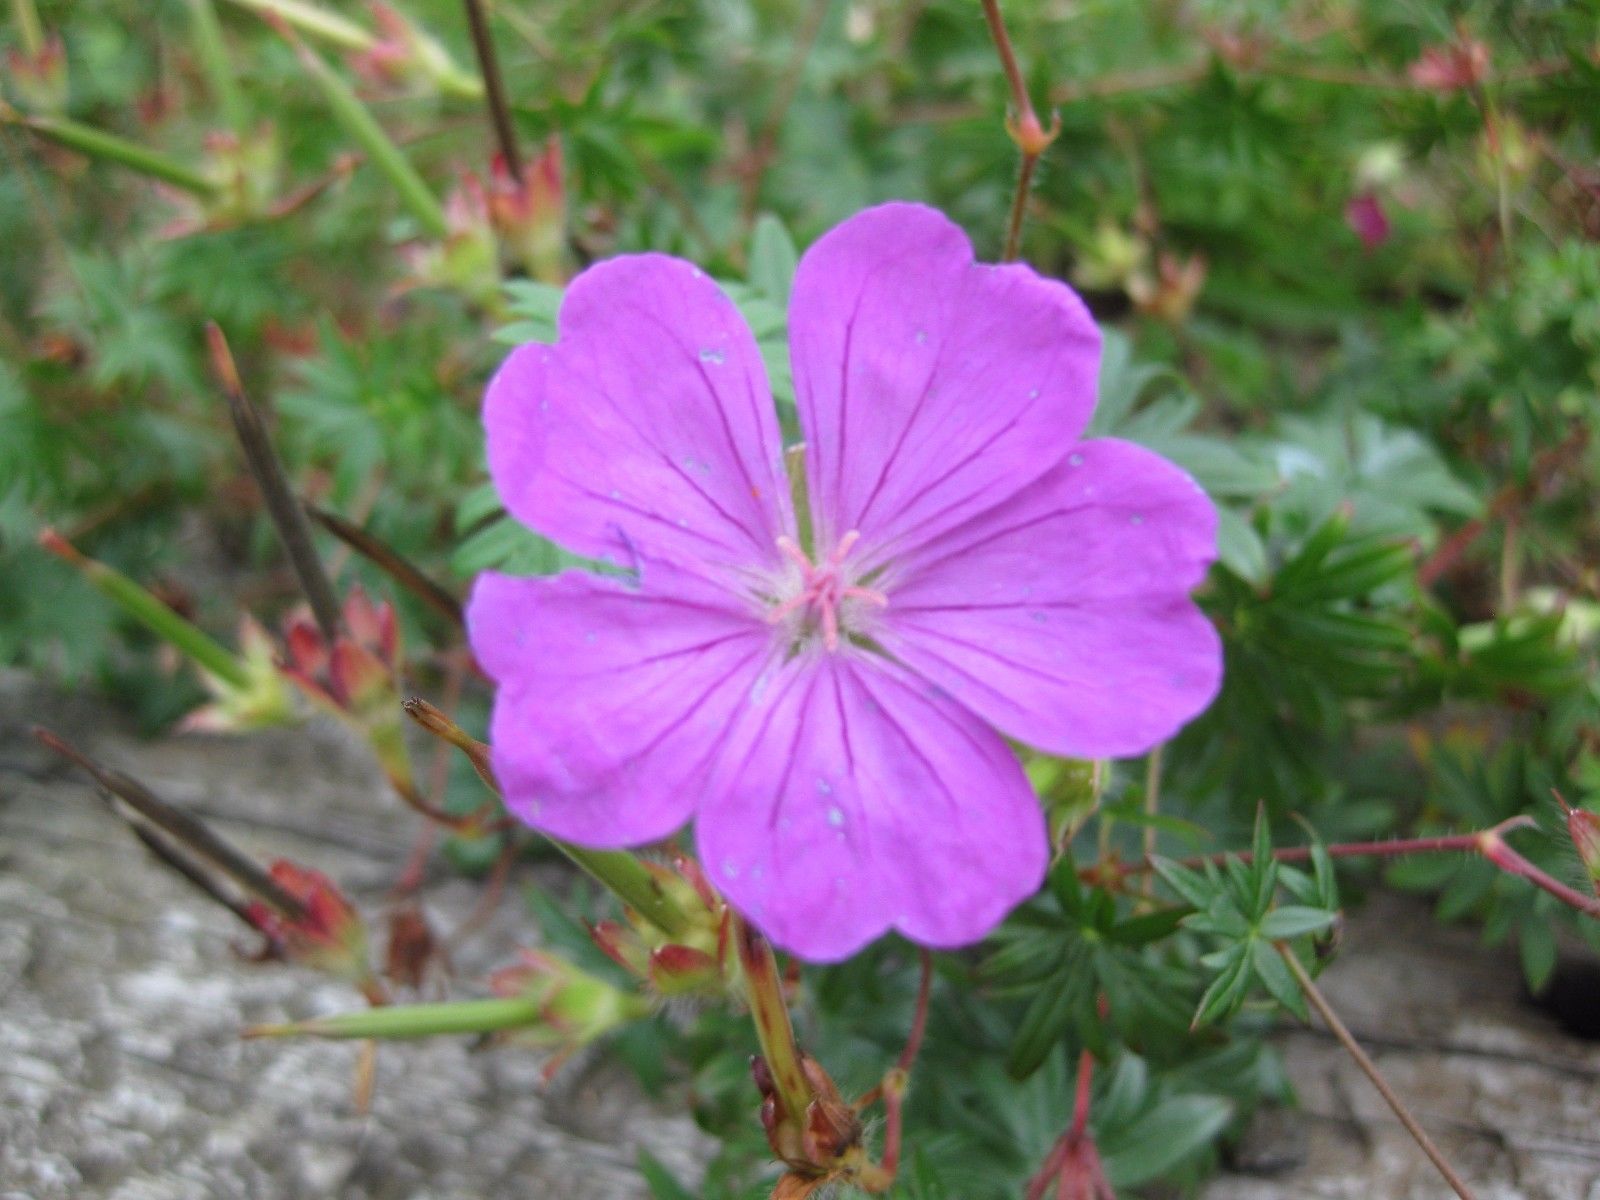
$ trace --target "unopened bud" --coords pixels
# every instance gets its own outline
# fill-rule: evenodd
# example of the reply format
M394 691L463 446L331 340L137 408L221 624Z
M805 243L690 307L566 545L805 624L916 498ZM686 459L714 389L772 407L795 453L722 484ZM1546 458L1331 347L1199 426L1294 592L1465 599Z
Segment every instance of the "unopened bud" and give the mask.
M363 986L370 982L372 973L368 958L366 929L359 915L330 879L320 872L280 859L271 863L268 873L273 881L300 904L302 910L298 916L285 915L259 900L246 907L250 920L285 958L325 971Z
M552 135L538 154L523 166L520 178L514 176L502 157L497 155L492 164L489 194L489 211L493 227L505 247L508 257L534 278L546 283L559 284L565 280L565 239L566 205L565 177L561 142Z
M11 48L6 53L9 81L17 97L30 112L42 115L57 115L65 110L69 93L69 84L65 51L61 38L52 32L33 50Z
M1568 805L1558 792L1557 797L1565 811L1568 830L1573 844L1596 892L1600 895L1600 815L1585 808Z
M707 952L683 945L667 944L651 953L648 964L647 977L652 988L661 996L675 996L716 989L721 986L723 978L722 968L716 958Z

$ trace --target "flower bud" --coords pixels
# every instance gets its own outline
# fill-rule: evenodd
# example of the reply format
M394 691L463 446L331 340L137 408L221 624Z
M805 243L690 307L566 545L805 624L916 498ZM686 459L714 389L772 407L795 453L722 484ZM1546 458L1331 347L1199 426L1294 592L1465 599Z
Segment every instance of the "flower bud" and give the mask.
M534 278L547 283L560 284L566 279L564 270L566 207L563 159L560 141L552 135L538 154L523 166L520 179L513 175L502 156L496 155L492 164L488 202L491 221L506 250L507 256Z
M275 952L285 958L322 970L365 987L372 979L365 926L355 909L326 875L279 858L267 870L272 880L301 905L302 911L297 917L281 913L259 899L246 905L247 919L269 940Z
M1482 82L1488 74L1490 59L1488 46L1480 40L1461 34L1451 43L1427 47L1418 59L1409 66L1407 73L1409 79L1418 86L1439 91L1449 91L1472 87Z
M557 1052L546 1070L547 1077L574 1052L628 1023L648 1015L653 1007L643 996L616 987L551 954L536 950L523 950L520 964L499 970L490 979L490 987L498 996L524 998L538 1007L539 1021L519 1026L513 1034L518 1040Z
M500 303L500 282L496 246L487 199L481 182L471 173L463 173L446 201L444 211L446 231L442 239L403 247L401 252L410 277L402 287L428 286L453 290L478 307L491 310Z
M10 85L16 96L29 111L42 115L57 115L65 110L69 92L69 82L64 44L58 34L50 34L31 52L25 49L12 48L6 51L7 71Z
M1600 894L1600 816L1588 809L1569 805L1557 795L1564 808L1570 838L1597 894Z

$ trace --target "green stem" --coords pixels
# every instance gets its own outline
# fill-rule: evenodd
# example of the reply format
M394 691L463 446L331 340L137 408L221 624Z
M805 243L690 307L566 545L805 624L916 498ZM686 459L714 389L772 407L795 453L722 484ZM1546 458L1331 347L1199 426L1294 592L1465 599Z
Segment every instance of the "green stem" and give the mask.
M53 530L47 529L38 535L41 546L78 569L90 584L165 641L173 645L209 674L238 689L247 689L252 683L245 667L235 655L127 576L113 568L85 556Z
M242 95L239 90L234 70L229 58L222 29L211 0L188 0L192 20L196 53L211 90L220 107L229 128L242 137L247 131L247 117Z
M388 179L426 235L442 240L448 231L444 208L399 148L391 139L341 76L296 36L288 24L279 21L279 31L291 41L302 63L322 92L335 118L366 153L369 159Z
M552 839L554 845L571 861L670 937L682 937L690 930L690 919L666 893L659 882L634 855L624 851L593 850Z
M739 916L734 915L734 932L744 974L748 999L760 1046L783 1109L779 1117L803 1127L815 1093L804 1071L771 946L763 936Z
M551 838L551 842L571 861L669 936L681 938L692 929L689 918L636 857L626 852L588 849ZM418 697L405 700L402 706L407 715L424 729L459 749L465 754L485 784L497 797L503 794L492 768L488 746L469 735L444 712Z
M309 1036L340 1039L357 1038L409 1038L489 1032L534 1024L543 1019L541 1005L526 996L428 1004L384 1006L284 1024L256 1026L246 1030L247 1037Z
M43 137L93 158L109 161L182 189L203 199L214 199L220 191L219 185L197 170L131 141L64 118L44 116L24 116L6 108L0 108L0 122L20 125Z
M45 39L41 23L33 0L12 0L13 15L19 30L23 48L28 57L36 58L43 48Z
M276 17L301 30L343 51L362 51L371 49L377 39L360 25L341 16L300 0L232 0L232 2L263 17Z

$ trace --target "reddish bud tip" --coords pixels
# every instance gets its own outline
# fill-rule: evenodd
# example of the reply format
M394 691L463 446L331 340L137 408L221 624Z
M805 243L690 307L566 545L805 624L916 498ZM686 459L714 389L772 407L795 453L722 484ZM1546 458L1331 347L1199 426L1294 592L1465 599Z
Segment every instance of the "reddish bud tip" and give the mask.
M46 551L77 567L85 566L89 560L53 528L47 527L40 530L37 536L37 544Z

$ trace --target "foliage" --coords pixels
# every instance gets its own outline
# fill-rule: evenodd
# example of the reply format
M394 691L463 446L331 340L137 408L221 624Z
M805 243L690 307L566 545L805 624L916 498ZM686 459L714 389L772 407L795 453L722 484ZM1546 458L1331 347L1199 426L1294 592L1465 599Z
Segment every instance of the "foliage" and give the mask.
M1600 89L1592 4L1191 2L1006 5L1033 96L1060 109L1061 127L1031 197L1023 257L1080 287L1107 329L1094 435L1134 439L1183 464L1219 503L1219 559L1200 597L1225 642L1222 696L1154 761L1109 765L1089 790L1047 886L974 955L941 955L896 1197L1016 1196L1062 1130L1081 1051L1095 1061L1090 1124L1114 1185L1194 1180L1255 1106L1289 1093L1264 1033L1270 1013L1306 1011L1278 944L1315 966L1339 905L1323 839L1468 831L1531 814L1518 848L1550 875L1581 881L1550 794L1600 804L1600 538L1591 501L1600 472ZM0 660L99 682L154 729L197 707L203 682L35 541L50 526L225 640L246 610L273 624L296 602L207 365L203 322L225 329L301 494L353 520L456 592L484 569L541 575L584 563L508 519L485 476L476 412L485 378L509 345L555 338L561 284L527 277L500 228L502 281L477 257L484 228L464 174L487 178L492 145L456 0L412 0L402 16L436 41L434 57L400 61L318 41L334 90L245 2L220 4L224 85L190 3L38 4L43 25L64 39L69 86L59 113L14 70L1 111L0 238L30 250L0 259L0 573ZM555 137L563 169L555 233L570 270L614 252L649 249L691 256L721 281L756 331L788 431L795 433L783 311L799 254L818 232L872 200L908 196L940 205L994 258L1011 201L1016 151L1001 129L1008 96L984 25L970 1L556 3L497 6L493 26L523 152ZM745 1058L753 1047L746 1019L714 1007L634 1024L612 1043L652 1088L687 1077L694 1116L723 1141L701 1196L763 1196L771 1185ZM797 1008L803 1043L848 1089L868 1089L905 1040L915 968L903 944L805 974ZM1489 941L1514 940L1530 986L1549 981L1566 908L1476 856L1436 856L1392 865L1389 880L1434 895L1441 920L1475 919ZM412 688L438 690L462 671L455 633L368 563L336 551L341 577L399 599ZM125 139L221 189L158 187L126 152L80 153L41 133L46 116ZM1427 50L1482 44L1483 73L1443 84L1418 73ZM583 927L544 905L544 940L605 973ZM1254 853L1187 865L1157 856L1155 879L1120 872L1147 850L1207 854L1248 844ZM487 871L500 841L470 828L449 842L458 866ZM443 807L458 816L481 807L482 788L464 767L452 772ZM1272 862L1271 847L1304 840L1296 819L1314 828L1309 870ZM653 1159L640 1170L659 1200L692 1194ZM1079 788L1077 766L1034 757L1033 778ZM1381 236L1361 233L1355 203L1383 214ZM339 13L370 38L376 22L351 5Z

